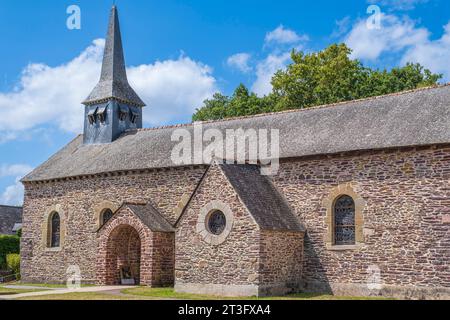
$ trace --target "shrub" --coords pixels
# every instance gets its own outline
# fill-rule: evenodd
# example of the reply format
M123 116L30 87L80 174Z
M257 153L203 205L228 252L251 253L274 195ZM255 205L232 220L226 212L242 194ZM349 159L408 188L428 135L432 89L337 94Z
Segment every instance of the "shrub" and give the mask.
M20 238L22 237L22 228L21 228L17 231L16 235Z
M20 273L20 255L18 254L9 254L6 256L7 268L7 269L12 271L15 273L13 274L19 275Z
M6 264L6 256L9 254L16 253L17 255L20 251L20 238L16 236L1 236L0 234L0 269L4 269L7 267Z

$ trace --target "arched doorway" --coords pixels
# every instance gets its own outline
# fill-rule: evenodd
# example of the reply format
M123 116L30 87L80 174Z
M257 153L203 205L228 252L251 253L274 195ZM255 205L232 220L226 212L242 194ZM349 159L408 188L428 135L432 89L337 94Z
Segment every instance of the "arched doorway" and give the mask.
M122 283L123 270L127 268L135 281L131 283L127 282L122 284L129 284L153 286L161 286L174 285L174 234L172 226L168 222L164 223L163 217L152 207L145 205L124 204L97 232L98 245L96 261L96 285L117 285Z
M105 261L106 277L105 281L107 285L117 285L122 284L122 278L134 279L134 284L140 284L141 246L141 240L139 234L136 229L129 225L120 225L110 232L106 246L106 257Z

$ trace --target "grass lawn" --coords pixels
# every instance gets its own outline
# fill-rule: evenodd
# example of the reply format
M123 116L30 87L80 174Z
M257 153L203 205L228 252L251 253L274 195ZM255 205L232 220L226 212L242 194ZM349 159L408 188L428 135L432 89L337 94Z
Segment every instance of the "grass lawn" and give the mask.
M62 289L66 288L66 285L60 284L41 284L27 283L23 283L19 281L14 281L16 282L11 282L0 285L0 296L1 296L26 293L37 292L47 291L53 289L61 288ZM36 287L36 289L23 289L9 288L5 288L5 286L23 286ZM88 287L93 285L82 285L82 287ZM38 289L41 288L43 289Z
M18 281L14 282L8 283L8 285L27 286L38 287L48 288L52 288L55 289L60 288L62 289L67 287L67 285L65 284L44 284L38 283L40 284L32 283L28 283ZM96 285L92 285L82 284L81 287L91 287Z
M148 297L159 299L169 299L192 300L373 300L386 299L381 297L349 297L335 296L323 294L313 294L303 293L277 297L264 297L260 298L254 297L225 297L201 295L180 293L176 293L173 288L157 288L139 287L137 288L127 289L122 291L122 293L129 295Z
M138 287L130 289L118 290L110 292L77 292L62 294L47 294L39 296L23 297L18 300L372 300L387 299L380 297L353 297L335 296L324 294L313 294L303 293L284 296L272 297L264 297L260 298L254 297L225 297L180 293L176 293L173 288L159 288ZM7 289L0 287L0 296L4 293L9 294L33 292L43 290L33 290ZM41 285L44 291L44 285Z
M8 295L25 293L41 291L42 291L46 290L43 288L42 290L28 289L13 289L5 288L0 286L0 296L4 295Z
M384 297L368 297L346 296L335 296L327 294L318 294L302 293L297 294L293 294L283 297L274 297L260 298L260 300L395 300Z
M91 301L98 300L153 300L150 298L140 297L134 296L116 295L103 293L91 292L86 293L73 293L63 294L47 295L31 297L24 297L17 300L56 300L60 301L65 300L71 300L82 301L87 300Z

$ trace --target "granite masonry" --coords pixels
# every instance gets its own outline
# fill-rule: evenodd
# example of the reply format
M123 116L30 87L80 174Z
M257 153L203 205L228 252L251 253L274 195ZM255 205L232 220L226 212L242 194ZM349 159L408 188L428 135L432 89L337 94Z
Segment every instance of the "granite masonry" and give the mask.
M242 295L255 296L267 293L285 293L299 288L302 269L302 256L304 229L280 198L281 206L273 205L273 200L280 197L268 180L266 186L258 190L258 205L273 213L273 219L264 222L265 211L252 209L246 202L248 193L262 185L261 180L266 180L259 172L257 168L251 167L213 164L210 168L176 226L176 250L175 254L176 268L176 290L183 292L202 292L219 295ZM214 236L204 225L208 218L207 214L219 209L227 217L225 231L218 236ZM254 181L253 189L236 189L236 179Z
M294 292L326 292L342 295L382 295L392 297L420 299L450 299L450 86L446 85L321 107L202 123L203 128L224 132L230 129L279 130L279 169L270 176L261 175L261 164L237 163L216 156L214 161L176 164L172 161L172 152L178 142L172 137L179 128L188 134L195 131L194 124L143 129L141 115L144 104L129 85L126 76L117 9L113 7L105 51L101 81L85 102L85 132L22 180L25 187L21 251L22 259L22 277L25 282L66 283L70 266L78 266L82 282L102 285L119 284L125 281L154 287L174 286L177 291L228 296L255 296L278 295Z

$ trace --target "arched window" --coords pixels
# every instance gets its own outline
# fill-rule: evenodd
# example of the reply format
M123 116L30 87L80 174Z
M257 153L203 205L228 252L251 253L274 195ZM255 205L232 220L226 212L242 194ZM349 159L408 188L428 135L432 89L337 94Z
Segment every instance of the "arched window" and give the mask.
M104 210L101 216L101 225L104 225L106 223L112 218L113 214L112 210L108 209Z
M60 215L56 212L55 212L51 215L50 222L50 226L49 230L50 232L49 243L50 241L49 246L52 248L58 248L60 245L60 234L61 226Z
M355 245L355 203L352 197L347 195L343 195L338 198L335 202L334 207L334 245Z

